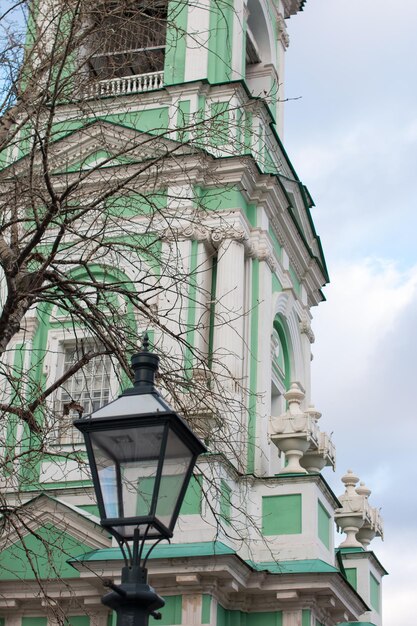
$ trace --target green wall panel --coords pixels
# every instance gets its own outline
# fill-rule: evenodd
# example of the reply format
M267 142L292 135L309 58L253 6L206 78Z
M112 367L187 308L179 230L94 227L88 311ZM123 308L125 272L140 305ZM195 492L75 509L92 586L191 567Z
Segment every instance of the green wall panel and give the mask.
M302 612L302 626L311 626L311 611L308 609L303 609Z
M217 626L282 626L282 611L245 613L235 610L226 610L220 605L217 606Z
M64 626L90 626L90 620L89 616L68 616L66 619L66 625Z
M319 538L329 550L330 544L330 516L325 508L322 503L318 499L318 534Z
M181 594L176 596L164 596L165 605L160 611L162 615L162 620L156 620L151 616L149 622L151 624L162 626L172 626L181 624L182 620L182 598Z
M193 476L188 487L183 503L181 507L180 514L184 515L187 514L201 514L202 492L202 478Z
M209 37L208 46L209 50L208 59L208 78L211 83L225 82L229 80L231 75L232 57L233 22L234 12L233 0L223 0L222 4L216 0L212 0L210 8Z
M282 626L282 611L274 611L276 612L248 613L247 616L247 626Z
M377 579L370 572L370 603L372 607L375 611L379 613L380 609L380 585Z
M229 143L229 102L216 102L211 105L210 117L211 116L210 124L211 128L211 142L213 146L222 146Z
M188 16L188 3L177 0L170 0L168 5L167 26L166 46L164 68L164 84L166 85L179 83L184 81L186 54L186 39Z
M78 509L79 508L89 513L98 517L100 517L100 515L99 510L97 505L78 505Z
M357 569L355 568L345 568L345 571L346 577L349 583L353 586L356 591L357 589Z
M202 596L202 624L209 624L211 620L211 608L212 598L210 595L204 594Z
M223 521L229 524L231 523L231 493L232 491L228 484L222 479L220 489L220 515Z
M45 617L22 617L22 626L47 626L47 618Z
M300 534L302 531L302 498L301 494L288 494L290 495L268 496L262 497L262 533L267 536L273 535L294 534Z

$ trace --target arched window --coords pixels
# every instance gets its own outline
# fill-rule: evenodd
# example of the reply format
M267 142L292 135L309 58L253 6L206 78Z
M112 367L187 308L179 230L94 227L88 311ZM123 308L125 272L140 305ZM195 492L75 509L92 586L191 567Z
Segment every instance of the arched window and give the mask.
M251 65L261 63L266 64L271 63L272 57L271 52L269 32L263 9L259 0L249 0L247 7L248 12L246 38L246 64Z
M289 344L284 324L278 316L274 321L271 339L272 380L271 389L271 414L275 416L282 414L285 410L285 403L284 394L289 387L291 379L291 368L290 361Z

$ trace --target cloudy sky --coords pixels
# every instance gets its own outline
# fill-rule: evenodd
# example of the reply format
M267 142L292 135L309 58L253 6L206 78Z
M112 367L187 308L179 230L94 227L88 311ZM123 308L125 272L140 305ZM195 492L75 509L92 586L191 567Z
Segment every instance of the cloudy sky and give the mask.
M417 587L417 534L416 453L417 427L415 393L417 380L417 210L414 187L417 177L417 0L308 0L303 12L289 20L290 45L286 73L286 96L300 99L287 102L285 143L296 169L317 203L313 214L324 248L332 283L325 290L327 301L314 310L313 401L322 414L322 429L331 432L337 446L338 462L336 475L325 474L338 496L344 491L339 479L349 467L372 489L371 505L381 507L385 523L385 542L375 538L371 546L391 575L384 580L384 626L415 626L415 595Z

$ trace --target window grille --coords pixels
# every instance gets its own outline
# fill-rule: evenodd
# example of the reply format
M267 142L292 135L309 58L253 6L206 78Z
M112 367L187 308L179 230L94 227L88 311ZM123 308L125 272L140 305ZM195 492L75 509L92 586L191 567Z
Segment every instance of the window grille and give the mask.
M71 443L83 441L82 433L72 427L72 420L95 411L110 401L111 375L112 363L109 355L101 355L92 359L65 382L59 390L54 413L57 420L57 435L60 443ZM90 347L84 345L82 352L80 346L66 345L64 348L62 373L67 372Z

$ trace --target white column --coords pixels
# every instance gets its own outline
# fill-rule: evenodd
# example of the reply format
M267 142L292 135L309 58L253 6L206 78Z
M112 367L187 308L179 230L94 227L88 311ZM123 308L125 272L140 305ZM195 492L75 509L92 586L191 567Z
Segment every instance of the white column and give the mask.
M261 475L269 473L270 446L268 446L268 423L271 413L271 386L272 374L271 351L272 317L272 279L271 270L266 260L260 260L259 265L258 342L258 353L257 357L258 363L256 414L255 471ZM275 449L271 453L276 454Z
M243 357L244 307L244 247L242 243L227 238L220 245L218 251L214 334L213 341L213 369L225 379L225 384L230 388L234 387L237 391L242 380L243 368ZM237 381L237 385L232 382L231 377Z
M210 315L211 281L212 283L212 259L204 243L200 242L198 245L197 262L195 277L196 290L195 301L195 321L194 346L198 354L207 355L208 350Z

